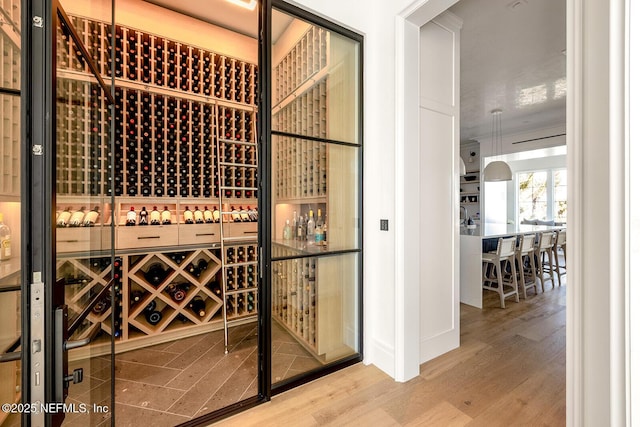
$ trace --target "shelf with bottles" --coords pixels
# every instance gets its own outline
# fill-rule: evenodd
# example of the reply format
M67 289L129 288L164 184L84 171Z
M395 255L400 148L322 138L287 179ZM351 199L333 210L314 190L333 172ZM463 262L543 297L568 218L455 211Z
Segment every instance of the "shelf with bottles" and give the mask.
M59 194L74 195L98 195L105 194L108 190L110 157L109 144L110 119L108 106L99 86L91 82L58 78L57 84L56 113L56 190Z
M82 328L75 334L73 338L81 339L89 335L94 327L98 327L107 334L112 334L111 317L113 311L116 316L115 322L117 326L122 326L122 316L121 311L123 266L121 257L116 257L113 266L111 257L101 257L71 258L59 258L56 263L56 277L65 279L65 303L68 305L72 322L74 315L80 314L92 300L109 282L113 274L114 281L113 290L115 292L116 310L111 307L111 296L109 292L94 306L92 311L87 317ZM123 329L119 328L114 334L115 338L121 338Z
M253 63L191 45L169 38L121 25L115 25L115 78L123 81L139 83L153 89L168 89L255 106L257 97L257 65ZM76 16L70 16L71 20L97 66L103 76L111 76L111 60L112 54L111 37L112 25L100 21ZM58 65L61 70L83 71L84 67L76 58L75 52L68 42L68 37L59 30L58 45L59 56Z
M214 290L220 286L214 284L219 281L220 259L207 249L197 249L199 250L129 256L127 313L128 324L148 335L153 335L171 329L208 323L222 308L222 295Z
M274 82L273 89L274 105L277 105L301 87L304 83L317 76L319 72L327 67L328 61L328 40L329 34L325 29L315 26L311 26L298 40L294 45L283 57L274 68L273 76Z
M231 294L227 294L225 298L226 310L226 315L228 320L239 320L258 315L258 293L256 289L251 291L236 292Z
M288 329L301 342L316 355L318 351L317 340L317 309L316 305L317 299L316 274L317 258L312 257L277 261L273 264L272 302L273 317ZM274 247L273 255L279 257L296 255L295 251L282 247Z
M257 314L257 295L259 279L258 276L258 250L257 243L241 244L224 245L224 259L222 276L223 293L226 306L225 311L228 320L234 320L249 317Z
M111 204L102 197L81 196L66 196L57 198L56 213L56 252L82 252L106 250L110 248Z

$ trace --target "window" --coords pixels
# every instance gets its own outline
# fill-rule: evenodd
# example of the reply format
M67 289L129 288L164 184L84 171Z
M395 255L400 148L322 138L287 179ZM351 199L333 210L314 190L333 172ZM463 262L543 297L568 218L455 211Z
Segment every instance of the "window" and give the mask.
M548 169L546 170L541 170L522 172L517 174L518 181L517 192L518 219L520 223L524 219L552 220L556 222L566 222L567 214L567 182L566 169Z

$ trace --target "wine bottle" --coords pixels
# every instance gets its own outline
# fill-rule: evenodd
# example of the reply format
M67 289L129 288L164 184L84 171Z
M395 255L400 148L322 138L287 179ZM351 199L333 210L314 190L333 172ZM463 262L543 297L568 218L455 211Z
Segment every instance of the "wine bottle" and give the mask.
M78 227L82 225L82 221L85 215L86 211L86 207L83 206L79 211L74 212L71 216L69 220L69 225L72 227Z
M232 221L235 222L241 222L240 214L238 210L234 207L233 206L231 207L232 211L232 215L231 213Z
M198 224L203 224L204 222L204 216L202 211L196 206L194 211L193 214L193 218L195 223Z
M4 215L0 212L0 262L11 258L11 230L8 225L4 224Z
M146 207L143 206L139 214L139 216L138 225L143 226L149 225L148 224L148 212L146 211Z
M144 276L147 282L155 287L161 284L167 275L167 273L163 267L161 263L153 263L147 270Z
M159 323L162 319L162 313L158 311L154 310L152 311L145 311L144 315L148 323L152 324L150 325L155 325Z
M220 221L220 211L219 211L217 206L214 206L213 217L215 223L219 223Z
M291 238L291 229L290 222L287 218L285 225L283 229L283 239L286 240L290 240Z
M126 219L126 226L135 226L137 222L137 215L133 206L131 206L129 212L127 212Z
M190 302L189 304L189 308L200 317L204 317L206 314L206 310L205 312L206 305L203 299L199 296L195 296Z
M101 314L105 312L108 308L110 305L110 300L106 297L100 300L94 305L92 310L94 314Z
M205 206L204 211L204 215L203 213L205 223L214 223L214 220L213 213L209 210L207 206Z
M188 206L185 206L185 211L184 209L183 215L184 223L187 224L193 224L194 222L194 218L192 210L191 212Z
M200 271L201 272L205 271L208 267L208 262L204 259L200 259L197 264L198 267Z
M99 217L99 206L95 206L93 210L92 210L86 214L83 221L83 225L86 226L90 227L94 226L97 221Z
M186 291L185 288L179 285L175 284L172 283L167 286L167 291L174 301L179 302L185 299L186 295Z
M161 219L162 225L166 225L171 224L171 214L167 206L164 206L164 208L161 215Z
M160 225L161 223L161 218L160 213L157 209L157 206L154 206L149 216L150 219L149 222L152 225Z
M141 301L144 295L142 291L137 291L137 290L131 292L130 297L131 304L134 305Z
M240 217L242 222L249 222L251 221L250 218L246 209L242 208L242 206L240 206Z
M64 211L60 213L57 219L57 227L64 227L68 226L69 220L70 219L72 214L71 215L70 207L67 207Z

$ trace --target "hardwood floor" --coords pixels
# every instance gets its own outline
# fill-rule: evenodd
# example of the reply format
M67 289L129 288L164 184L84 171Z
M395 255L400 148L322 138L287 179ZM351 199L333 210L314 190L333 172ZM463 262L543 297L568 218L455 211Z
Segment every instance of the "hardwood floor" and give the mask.
M398 383L373 366L356 365L275 397L270 402L218 423L222 426L343 426L347 425L402 426L565 426L565 285L563 276L563 286L551 289L550 282L546 282L546 292L535 296L531 289L527 301L521 298L519 304L508 298L504 311L495 292L484 294L485 307L481 310L461 304L461 347L422 365L420 376L405 383Z

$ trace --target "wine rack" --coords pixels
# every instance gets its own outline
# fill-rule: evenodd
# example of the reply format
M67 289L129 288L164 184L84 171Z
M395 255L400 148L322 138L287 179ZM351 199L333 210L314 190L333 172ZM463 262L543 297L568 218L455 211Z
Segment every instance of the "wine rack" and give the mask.
M253 244L246 245L231 245L224 248L223 278L225 303L225 312L227 320L232 320L241 319L247 316L253 316L257 315L258 290L257 253L257 245Z
M127 318L129 326L126 338L139 333L152 335L168 330L210 322L222 307L223 302L221 297L218 273L221 263L211 250L199 249L191 251L168 253L154 253L129 257L128 294ZM150 314L155 312L155 318Z
M277 320L299 340L312 350L313 354L318 354L317 338L316 305L317 297L316 275L318 258L313 257L276 261L273 266L272 307L273 317ZM291 256L298 254L294 250L278 245L273 245L273 257Z
M274 72L274 105L279 103L305 82L311 78L328 64L327 56L328 46L328 34L326 30L316 26L312 26L299 40L294 46L275 67Z
M111 262L111 257L90 257L86 258L78 258L58 259L56 266L57 278L65 278L65 300L68 306L71 320L80 313L91 301L109 282L113 273L116 307L111 307L111 294L107 293L105 297L96 304L81 326L74 335L74 339L83 339L92 334L94 328L99 328L104 332L117 338L122 337L122 314L121 307L123 299L122 288L122 258L116 257L113 266ZM111 317L113 313L116 330L112 332Z

